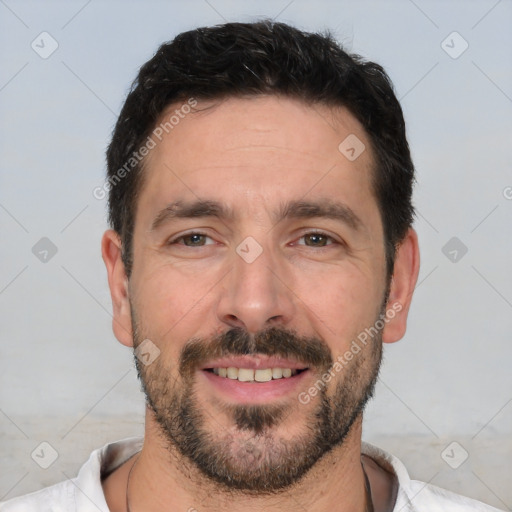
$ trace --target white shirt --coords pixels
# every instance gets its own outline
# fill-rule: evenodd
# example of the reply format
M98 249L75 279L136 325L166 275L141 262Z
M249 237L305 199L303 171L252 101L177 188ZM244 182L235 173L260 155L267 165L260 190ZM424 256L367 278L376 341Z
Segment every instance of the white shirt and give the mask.
M125 439L105 446L92 452L90 458L81 468L77 477L26 495L0 503L0 512L109 512L101 484L102 475L109 474L142 449L143 437ZM470 511L487 512L500 512L498 509L469 498L464 497L438 487L415 480L411 480L405 467L399 459L372 445L362 442L362 453L370 457L383 468L396 476L398 483L397 497L393 512L464 512Z

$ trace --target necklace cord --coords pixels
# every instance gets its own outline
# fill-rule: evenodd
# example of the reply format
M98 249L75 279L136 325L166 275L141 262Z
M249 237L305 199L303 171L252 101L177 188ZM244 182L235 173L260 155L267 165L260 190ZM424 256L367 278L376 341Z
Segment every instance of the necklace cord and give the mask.
M132 473L133 470L139 459L140 455L141 454L139 454L136 459L129 471L127 479L126 492L126 512L130 512L129 497L129 488L130 480Z
M363 464L361 460L361 464L365 480L365 490L366 500L365 511L368 512L374 512L374 508L372 496L371 487L369 480Z

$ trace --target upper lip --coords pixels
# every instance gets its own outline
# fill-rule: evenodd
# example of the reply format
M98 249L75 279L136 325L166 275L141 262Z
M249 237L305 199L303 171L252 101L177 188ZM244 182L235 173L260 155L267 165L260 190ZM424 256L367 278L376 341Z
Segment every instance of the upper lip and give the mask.
M240 356L226 357L209 361L200 368L203 370L211 368L226 368L230 367L252 369L283 368L287 368L301 370L309 367L302 362L282 358L259 355L254 355L252 356Z

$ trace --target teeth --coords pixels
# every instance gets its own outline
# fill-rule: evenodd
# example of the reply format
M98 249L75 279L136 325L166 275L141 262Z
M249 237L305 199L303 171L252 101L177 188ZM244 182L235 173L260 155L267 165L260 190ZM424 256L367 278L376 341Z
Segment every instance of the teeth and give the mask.
M226 368L218 367L212 369L213 373L221 377L226 377L233 380L238 380L241 382L266 382L283 378L288 378L297 374L297 370L288 368L279 368L253 369L230 367Z
M282 368L273 368L272 371L272 378L274 379L278 379L282 378L283 374L283 372Z
M254 379L258 382L266 382L272 380L272 369L256 369L254 373Z
M227 377L234 380L238 379L238 369L234 367L228 367L227 370Z
M255 373L253 369L245 369L242 368L238 369L238 380L242 382L249 382L254 381L254 373Z

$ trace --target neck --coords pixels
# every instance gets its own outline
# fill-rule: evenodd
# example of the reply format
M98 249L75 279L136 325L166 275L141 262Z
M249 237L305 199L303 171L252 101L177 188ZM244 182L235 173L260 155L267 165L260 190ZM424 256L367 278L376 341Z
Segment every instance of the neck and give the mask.
M361 416L356 420L342 446L337 447L319 461L298 484L272 495L262 496L240 492L227 492L208 479L191 464L166 445L151 413L146 414L146 428L144 446L130 472L128 490L129 512L158 512L170 510L197 510L203 512L220 512L239 509L251 512L263 511L280 512L302 508L311 512L334 510L341 512L364 512L366 508L366 496L365 477L361 463Z

